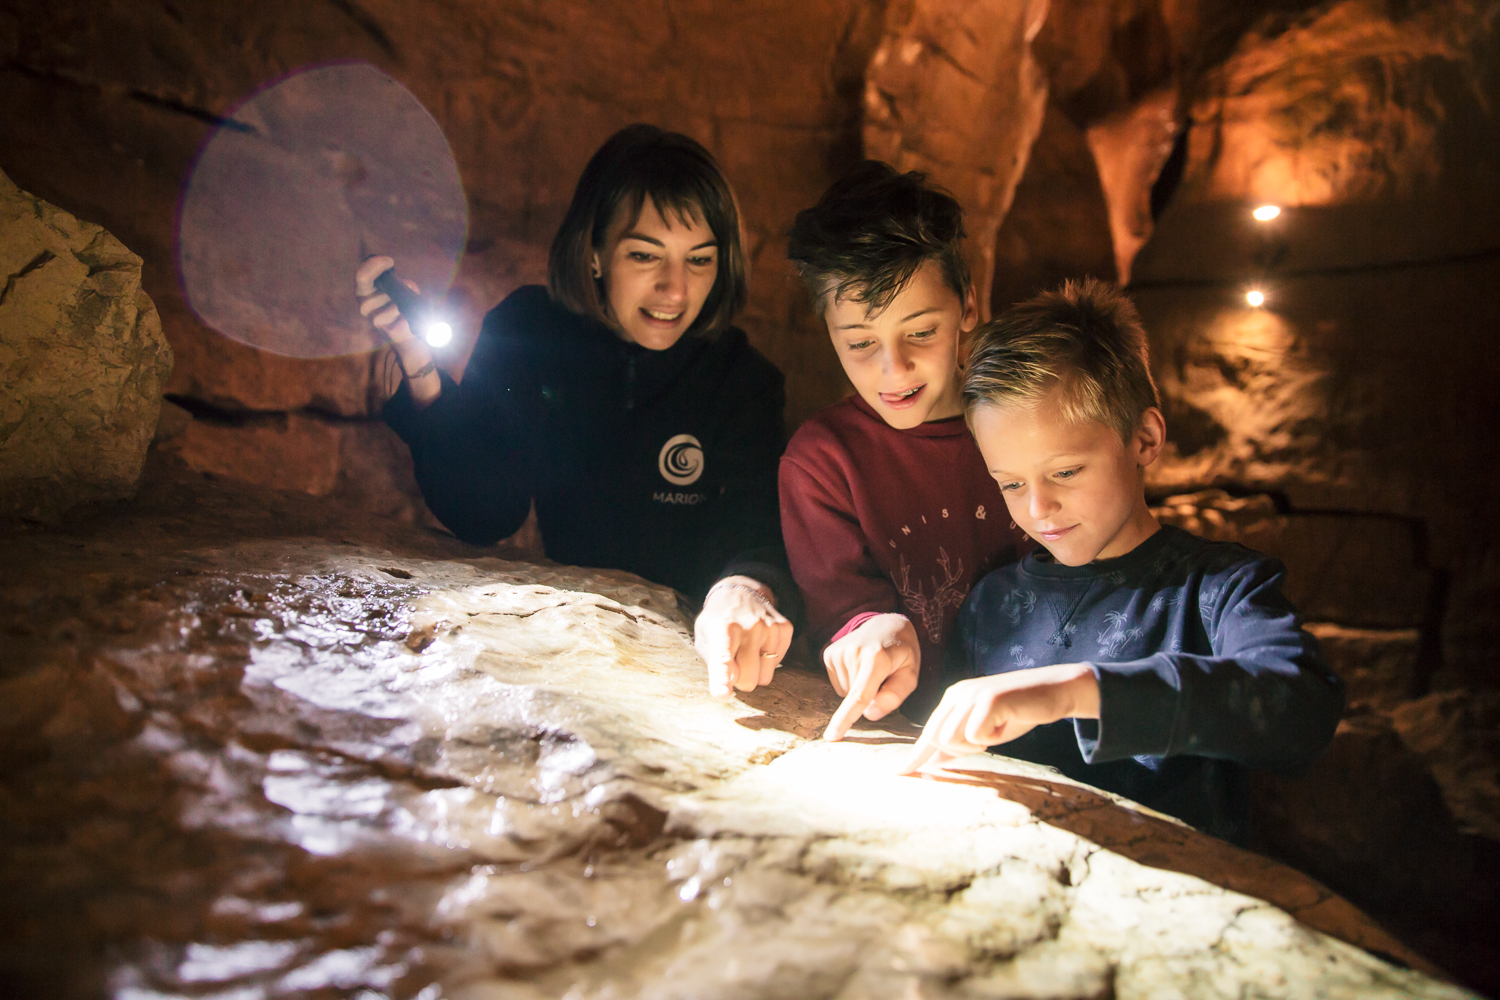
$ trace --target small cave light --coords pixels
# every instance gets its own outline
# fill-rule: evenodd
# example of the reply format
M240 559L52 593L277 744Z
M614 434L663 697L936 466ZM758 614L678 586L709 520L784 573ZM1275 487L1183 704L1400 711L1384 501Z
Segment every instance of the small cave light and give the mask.
M1249 305L1253 307L1261 307L1265 301L1265 297L1262 291L1257 290L1250 290L1246 295L1246 300Z
M1252 213L1254 219L1261 222L1267 222L1278 217L1281 211L1280 207L1275 205L1267 204L1256 208Z

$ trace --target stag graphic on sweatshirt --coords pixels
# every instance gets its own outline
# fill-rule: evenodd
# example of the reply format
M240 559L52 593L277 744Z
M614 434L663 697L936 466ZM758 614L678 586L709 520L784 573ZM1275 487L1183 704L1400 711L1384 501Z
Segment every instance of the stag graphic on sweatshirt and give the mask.
M899 562L900 578L898 582L898 589L907 608L920 617L924 629L932 642L939 645L942 640L945 609L961 607L966 594L960 583L963 571L962 560L958 560L956 568L950 566L950 558L944 548L940 547L938 562L944 572L944 578L940 583L935 575L932 579L934 590L930 597L926 595L924 585L918 582L913 590L910 581L910 568L902 555Z

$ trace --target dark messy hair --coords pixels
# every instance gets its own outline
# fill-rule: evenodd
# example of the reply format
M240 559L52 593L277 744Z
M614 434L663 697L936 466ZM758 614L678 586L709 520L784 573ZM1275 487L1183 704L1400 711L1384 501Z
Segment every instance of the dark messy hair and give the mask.
M1111 427L1127 441L1147 409L1161 405L1151 376L1146 335L1134 304L1114 286L1092 278L1070 282L1013 306L975 332L961 392L966 416L981 406L1034 406L1055 391L1064 417L1071 422L1094 420Z
M926 261L938 262L948 286L963 300L970 290L970 273L960 250L964 232L961 206L950 194L928 183L926 175L915 171L904 173L881 161L865 160L833 184L814 206L798 213L789 236L788 257L813 298L820 303L830 293L835 301L848 298L876 311L885 307Z
M608 323L601 279L593 278L591 259L595 251L602 251L611 225L622 214L631 222L638 219L648 196L669 224L674 216L685 223L704 219L718 243L717 278L690 332L716 331L728 326L747 298L747 266L741 243L739 215L733 192L714 158L702 145L687 136L638 122L616 132L598 149L584 169L549 254L548 281L552 299L574 312Z

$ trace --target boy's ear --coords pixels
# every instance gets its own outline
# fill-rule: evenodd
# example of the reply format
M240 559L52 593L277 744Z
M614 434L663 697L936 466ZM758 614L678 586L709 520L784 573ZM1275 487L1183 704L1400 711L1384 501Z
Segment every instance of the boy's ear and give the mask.
M979 322L979 312L977 302L977 296L974 286L970 285L964 297L963 304L963 312L960 325L960 334L967 334L973 331Z
M1132 438L1131 445L1137 464L1143 468L1153 463L1160 455L1165 445L1166 430L1164 417L1159 408L1150 406L1142 415L1138 422Z

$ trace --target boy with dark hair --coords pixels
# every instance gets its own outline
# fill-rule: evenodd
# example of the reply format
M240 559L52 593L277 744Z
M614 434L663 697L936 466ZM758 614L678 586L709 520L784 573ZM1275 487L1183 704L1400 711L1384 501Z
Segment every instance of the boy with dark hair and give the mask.
M960 247L964 234L961 208L952 197L928 185L921 173L899 173L886 164L868 160L831 187L814 207L799 213L791 234L788 255L816 301L855 395L815 416L797 431L782 458L779 475L782 523L792 573L804 596L810 649L820 650L831 680L844 701L824 735L838 740L861 714L874 721L907 702L906 713L918 718L937 700L944 640L968 590L985 572L1012 558L1019 535L1010 524L962 416L959 393L961 340L977 323L978 309Z
M1248 833L1247 765L1288 772L1310 765L1329 743L1342 712L1343 690L1281 591L1284 566L1238 545L1205 540L1156 521L1145 502L1144 471L1165 445L1165 427L1148 367L1145 335L1132 303L1109 285L1073 282L1015 307L977 333L962 391L967 419L1013 519L1042 547L979 581L959 616L948 673L967 678L948 687L904 771L1004 744L1004 754L1056 767L1069 777L1121 794L1225 839L1243 843Z

